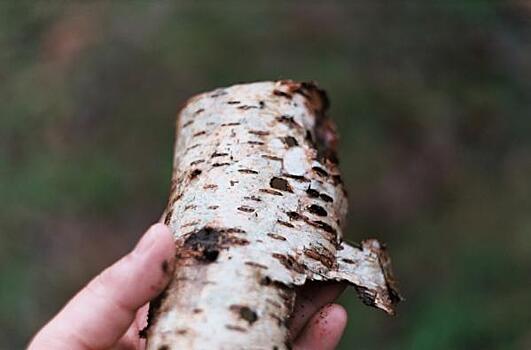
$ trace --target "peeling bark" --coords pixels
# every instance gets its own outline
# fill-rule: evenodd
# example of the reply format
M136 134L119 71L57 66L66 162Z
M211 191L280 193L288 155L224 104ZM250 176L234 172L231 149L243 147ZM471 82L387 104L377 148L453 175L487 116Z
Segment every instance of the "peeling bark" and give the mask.
M328 100L325 93L314 84L289 81L279 81L237 85L192 97L179 114L170 197L164 218L174 233L178 250L174 276L167 290L151 305L147 349L288 349L288 330L286 325L292 311L295 295L294 288L310 280L331 280L348 282L354 286L363 302L393 315L395 305L400 299L391 274L389 260L383 246L375 240L365 240L358 246L351 246L342 241L341 227L345 220L347 200L337 165L335 127L326 114Z

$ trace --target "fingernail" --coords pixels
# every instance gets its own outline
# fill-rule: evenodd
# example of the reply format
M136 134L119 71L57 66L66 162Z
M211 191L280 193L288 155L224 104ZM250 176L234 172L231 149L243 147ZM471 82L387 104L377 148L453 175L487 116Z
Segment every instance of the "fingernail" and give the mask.
M138 243L135 248L134 251L139 254L143 254L147 252L153 246L157 239L157 235L158 231L152 226L143 236Z

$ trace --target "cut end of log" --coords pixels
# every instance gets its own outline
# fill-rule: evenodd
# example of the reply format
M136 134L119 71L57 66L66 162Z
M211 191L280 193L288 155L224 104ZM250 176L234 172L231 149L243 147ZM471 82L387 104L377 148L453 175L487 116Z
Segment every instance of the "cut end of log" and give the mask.
M401 300L385 249L377 240L364 240L359 247L343 243L342 230L347 210L347 198L338 167L336 128L327 113L329 102L325 92L315 84L283 80L237 85L208 92L191 98L179 113L171 191L164 219L174 233L178 250L174 275L167 291L151 306L147 349L190 349L217 348L222 349L271 348L286 349L288 336L287 322L292 313L296 287L313 280L347 282L353 285L364 303L394 315L394 306Z

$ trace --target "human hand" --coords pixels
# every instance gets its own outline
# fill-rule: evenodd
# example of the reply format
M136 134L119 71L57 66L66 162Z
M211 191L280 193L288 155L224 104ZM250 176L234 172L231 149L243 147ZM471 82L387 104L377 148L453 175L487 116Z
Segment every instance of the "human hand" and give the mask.
M133 251L105 270L91 281L66 304L61 311L36 334L29 346L29 350L52 349L86 350L105 349L145 349L145 340L139 337L139 330L144 328L147 318L148 302L162 292L172 276L175 256L175 247L173 236L164 224L154 224L143 236ZM294 335L294 350L322 350L335 349L345 328L347 318L345 310L337 304L331 304L345 288L337 284L312 284L302 288L298 293L293 317L290 323L290 333Z

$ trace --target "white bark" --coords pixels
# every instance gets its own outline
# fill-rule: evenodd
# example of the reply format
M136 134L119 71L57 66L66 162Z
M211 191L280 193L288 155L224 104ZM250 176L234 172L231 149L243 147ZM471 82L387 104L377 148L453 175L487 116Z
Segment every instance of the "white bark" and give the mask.
M308 280L328 280L345 281L353 284L364 302L392 314L399 297L394 285L385 251L376 240L363 241L359 249L343 243L341 231L347 209L347 200L335 160L334 152L336 137L333 125L325 114L328 102L324 93L313 84L279 81L238 85L199 95L190 99L180 113L178 120L171 194L165 217L175 235L178 251L174 277L166 292L151 306L147 348L153 350L190 349L289 349L287 323L293 307L294 287L303 284Z

